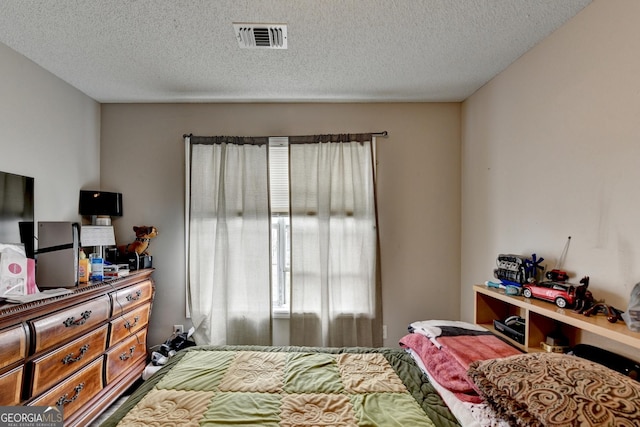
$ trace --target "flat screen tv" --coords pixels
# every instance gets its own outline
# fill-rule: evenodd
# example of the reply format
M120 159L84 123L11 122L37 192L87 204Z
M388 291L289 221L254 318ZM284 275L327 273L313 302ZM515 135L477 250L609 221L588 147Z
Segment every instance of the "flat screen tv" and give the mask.
M27 257L34 258L34 243L35 239L34 226L34 178L0 171L0 243L23 244Z

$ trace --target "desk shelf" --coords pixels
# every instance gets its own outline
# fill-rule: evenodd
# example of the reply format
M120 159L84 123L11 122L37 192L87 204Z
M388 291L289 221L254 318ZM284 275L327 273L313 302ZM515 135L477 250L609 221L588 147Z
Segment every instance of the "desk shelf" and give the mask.
M559 329L569 340L571 347L582 342L582 333L587 332L630 347L640 350L640 333L630 331L624 322L620 321L613 323L608 322L605 316L599 315L588 317L574 312L570 309L561 309L551 303L537 299L506 295L504 290L488 287L484 285L474 285L475 304L474 319L475 323L487 328L516 347L527 352L542 351L539 343L544 342L548 334ZM494 329L493 320L502 319L512 315L517 315L525 319L525 343L521 344L503 335Z

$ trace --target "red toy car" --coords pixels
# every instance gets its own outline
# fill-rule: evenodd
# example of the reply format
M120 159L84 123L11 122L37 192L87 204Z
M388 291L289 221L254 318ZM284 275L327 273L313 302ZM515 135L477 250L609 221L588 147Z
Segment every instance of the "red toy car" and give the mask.
M550 281L544 281L546 282L534 283L530 283L523 285L522 294L527 298L533 297L555 303L559 308L564 308L575 303L575 287L571 285L567 284Z
M545 273L545 277L551 281L562 282L568 280L568 275L565 271L558 269L555 269L548 271Z

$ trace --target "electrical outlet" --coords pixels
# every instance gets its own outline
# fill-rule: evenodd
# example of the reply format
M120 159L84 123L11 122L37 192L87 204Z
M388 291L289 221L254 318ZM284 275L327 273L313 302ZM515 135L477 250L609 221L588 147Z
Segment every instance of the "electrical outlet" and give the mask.
M184 326L182 325L173 325L173 333L178 334L180 334L184 332Z
M387 325L383 325L382 327L382 331L383 339L387 339Z

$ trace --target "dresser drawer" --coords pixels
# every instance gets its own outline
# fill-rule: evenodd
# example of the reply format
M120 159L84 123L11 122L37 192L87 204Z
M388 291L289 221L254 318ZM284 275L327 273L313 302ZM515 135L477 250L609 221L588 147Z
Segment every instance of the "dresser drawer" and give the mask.
M120 375L124 373L130 372L130 367L134 365L142 359L146 359L146 337L147 331L144 329L131 336L120 343L116 345L107 352L106 383L109 384Z
M84 303L32 321L32 326L35 338L34 354L60 344L75 336L89 331L108 319L110 311L110 299L105 295Z
M21 399L23 372L23 365L0 376L0 406L13 406L18 405Z
M130 287L125 288L111 294L113 310L113 316L118 316L134 307L151 300L153 295L153 284L151 280L146 280Z
M111 330L109 343L112 345L118 342L133 333L138 331L147 325L149 317L151 304L149 303L143 305L112 320L111 325Z
M108 325L104 326L81 337L64 346L37 359L33 363L33 384L32 395L37 395L66 377L100 355L106 348L106 344Z
M64 406L64 419L66 419L85 404L103 388L102 377L102 371L104 358L101 357L38 398L29 403L30 406Z
M0 360L0 369L25 358L27 350L27 341L25 329L21 324L17 326L11 327L0 331L0 349L2 349L2 357Z

